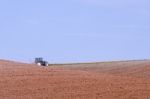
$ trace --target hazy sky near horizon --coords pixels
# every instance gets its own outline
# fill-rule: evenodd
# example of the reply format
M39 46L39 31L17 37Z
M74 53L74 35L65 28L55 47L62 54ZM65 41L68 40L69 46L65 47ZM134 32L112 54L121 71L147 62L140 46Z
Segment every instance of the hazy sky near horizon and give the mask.
M150 59L150 53L149 55L150 47L150 1L148 0L0 0L0 59L11 59L21 61L29 62L35 57L41 56L50 62L58 63L65 62L79 62L102 61L117 60L140 59Z

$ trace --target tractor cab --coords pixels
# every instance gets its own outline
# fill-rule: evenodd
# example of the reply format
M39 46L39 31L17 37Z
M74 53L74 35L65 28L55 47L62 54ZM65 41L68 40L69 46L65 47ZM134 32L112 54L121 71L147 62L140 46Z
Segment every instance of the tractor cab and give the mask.
M36 64L40 66L48 66L48 62L44 60L42 59L44 58L39 57L41 58L35 58L35 64Z

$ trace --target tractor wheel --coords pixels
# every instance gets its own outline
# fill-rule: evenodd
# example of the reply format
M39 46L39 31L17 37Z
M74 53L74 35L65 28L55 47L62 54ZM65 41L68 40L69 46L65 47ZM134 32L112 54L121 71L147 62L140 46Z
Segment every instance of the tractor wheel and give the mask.
M41 63L37 63L38 66L41 66Z

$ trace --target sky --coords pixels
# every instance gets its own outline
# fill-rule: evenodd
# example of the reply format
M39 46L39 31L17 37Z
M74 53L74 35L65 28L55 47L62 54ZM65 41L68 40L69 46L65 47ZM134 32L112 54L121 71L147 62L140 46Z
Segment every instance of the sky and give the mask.
M150 53L149 55L150 47L150 1L148 0L0 0L0 58L3 59L13 60L25 62L32 62L35 57L42 57L51 63L58 63L81 62L89 62L123 60L146 59L150 59Z

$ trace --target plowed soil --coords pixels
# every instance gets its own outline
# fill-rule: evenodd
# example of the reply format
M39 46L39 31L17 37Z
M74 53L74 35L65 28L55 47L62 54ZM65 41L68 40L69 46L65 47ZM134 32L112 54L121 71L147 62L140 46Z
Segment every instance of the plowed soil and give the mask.
M43 67L35 65L19 63L10 61L0 60L0 99L150 99L150 61L146 60L140 61L135 61L113 62L93 63L85 64L70 64L52 65L48 67Z

